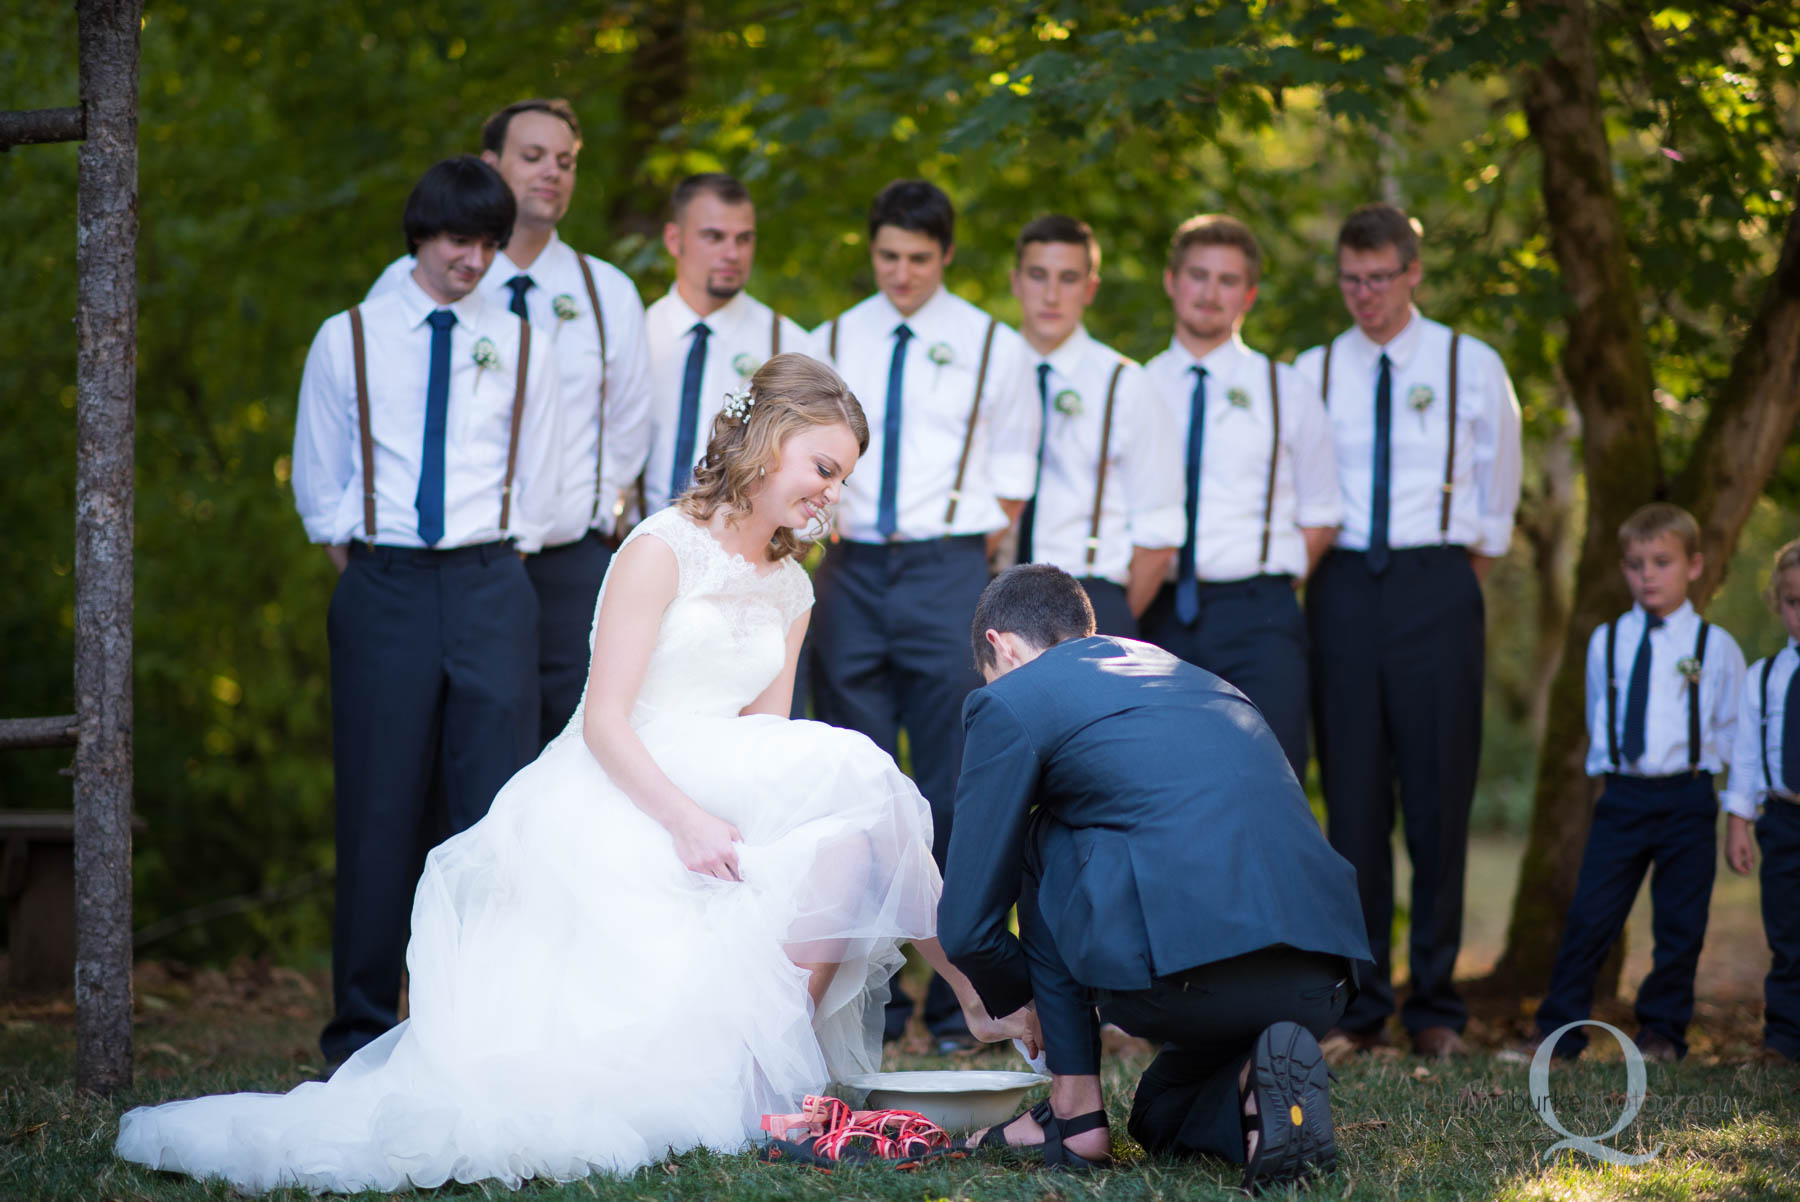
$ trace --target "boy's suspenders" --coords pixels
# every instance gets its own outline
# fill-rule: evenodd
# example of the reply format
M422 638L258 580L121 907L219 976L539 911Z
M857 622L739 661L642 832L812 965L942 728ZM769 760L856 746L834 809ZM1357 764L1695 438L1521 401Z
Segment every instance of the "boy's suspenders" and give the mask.
M944 523L947 531L953 524L978 422L988 368L998 324L997 319L991 318L984 339L972 404L955 477L945 513Z
M1099 534L1110 450L1110 438L1118 383L1127 363L1122 359L1115 367L1109 382L1104 410L1094 499L1086 545L1085 564L1090 575L1095 564L1100 540Z
M364 479L364 528L366 541L371 544L375 542L376 518L373 442L371 428L371 411L366 369L366 349L360 306L352 306L348 311L351 330L360 445ZM521 317L518 357L505 475L501 499L500 534L503 539L509 535L510 504L525 398L531 339L530 323Z
M828 344L828 357L836 366L838 354L838 339L841 314L831 320L829 327Z
M770 357L772 358L780 354L781 332L781 315L771 308L771 314Z
M1617 726L1616 621L1607 624L1606 654L1607 698L1607 729L1609 756L1615 772L1621 771ZM1688 756L1690 773L1698 774L1700 762L1700 680L1698 671L1688 682ZM1695 661L1703 666L1710 624L1701 619L1694 654ZM1767 755L1765 746L1765 777L1767 773ZM1764 678L1766 694L1767 669Z
M1688 680L1688 715L1689 769L1691 774L1698 775L1700 768L1700 681L1709 629L1709 624L1702 618L1699 628L1694 654L1697 666L1694 675Z
M1774 655L1769 656L1764 662L1762 671L1760 675L1759 740L1766 791L1772 796L1774 791L1767 736L1769 720L1768 715L1768 687L1770 675L1779 651ZM1784 781L1784 785L1791 789L1795 788L1795 783Z
M603 312L594 278L586 256L576 251L577 260L594 316L598 334L600 365L599 410L597 417L596 490L593 511L590 517L590 525L599 516L602 499L604 435L604 417L607 386L607 336Z
M1454 475L1454 462L1459 394L1459 357L1460 333L1452 328L1448 359L1448 432L1444 476L1441 488L1440 521L1440 543L1447 543L1450 520ZM1321 402L1328 406L1331 358L1335 342L1333 338L1324 345L1321 388Z
M1280 404L1276 362L1272 356L1267 356L1269 371L1269 384L1271 403L1272 439L1267 481L1265 507L1260 550L1259 572L1266 573L1272 533L1272 517L1277 476L1277 469L1280 447Z

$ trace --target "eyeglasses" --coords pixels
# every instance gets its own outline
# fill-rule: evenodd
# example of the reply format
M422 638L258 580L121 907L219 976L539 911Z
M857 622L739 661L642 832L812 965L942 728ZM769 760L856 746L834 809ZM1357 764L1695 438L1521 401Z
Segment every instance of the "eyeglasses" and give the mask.
M1349 274L1340 272L1337 277L1338 282L1345 291L1354 292L1365 289L1373 293L1384 292L1396 279L1405 274L1405 269L1392 271L1374 272L1364 275Z

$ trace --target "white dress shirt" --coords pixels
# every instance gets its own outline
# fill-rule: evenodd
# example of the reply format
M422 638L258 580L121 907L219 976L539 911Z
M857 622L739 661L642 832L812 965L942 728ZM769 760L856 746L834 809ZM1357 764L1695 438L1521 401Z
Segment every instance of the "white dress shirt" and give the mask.
M1448 532L1439 529L1447 446L1450 328L1425 318L1414 308L1404 329L1383 347L1354 327L1333 340L1327 406L1332 427L1343 497L1343 522L1336 545L1363 551L1369 546L1373 490L1374 404L1381 354L1390 357L1391 398L1389 546L1396 549L1447 544L1465 546L1484 556L1501 557L1509 548L1521 482L1521 421L1517 400L1502 361L1492 348L1465 333L1459 343L1457 423ZM1295 365L1315 395L1320 394L1325 348L1316 346L1299 355Z
M1317 392L1291 366L1276 365L1280 397L1278 449L1269 379L1269 359L1234 336L1198 360L1177 340L1145 366L1159 405L1173 424L1183 524L1177 545L1185 540L1186 444L1196 365L1207 369L1207 387L1196 539L1196 577L1202 581L1233 581L1264 574L1306 576L1309 564L1302 527L1337 527L1343 518L1336 456L1329 420ZM1276 455L1272 512L1270 508L1269 462ZM1270 530L1266 562L1262 555L1265 512ZM1174 580L1179 565L1171 564L1169 579Z
M1720 799L1726 811L1754 821L1760 805L1769 800L1770 786L1790 804L1800 793L1800 780L1786 780L1783 773L1783 731L1788 687L1796 670L1800 668L1800 647L1792 638L1772 659L1766 687L1767 721L1764 725L1764 666L1769 660L1759 660L1746 671L1741 691L1729 782Z
M1038 481L1033 522L1033 555L1036 562L1053 564L1077 577L1094 576L1125 586L1134 547L1165 548L1180 546L1185 534L1182 448L1173 427L1151 391L1144 370L1078 328L1058 348L1031 361L1034 385L1039 363L1047 363L1043 466ZM1112 418L1097 545L1092 566L1088 565L1088 538L1092 523L1108 390L1115 371L1121 365Z
M877 529L888 380L897 327L904 322L914 332L905 354L897 503L897 541L994 532L1010 524L998 499L1029 499L1035 481L1039 415L1029 347L1017 332L1001 323L995 331L979 415L953 523L945 522L970 417L989 314L942 288L909 317L903 317L883 293L875 294L840 316L834 364L862 405L870 427L870 445L843 489L837 524L844 537L863 542L885 542ZM814 330L815 353L829 356L830 322Z
M642 470L649 443L650 361L645 339L644 311L634 284L621 270L591 255L585 257L593 273L606 326L604 471L598 474L598 505L596 501L596 452L600 437L600 388L602 376L599 333L575 250L553 235L529 269L522 270L501 250L476 289L504 310L513 298L506 282L523 273L534 281L525 298L529 319L553 350L560 378L562 457L554 518L543 545L556 547L582 538L591 527L610 536L615 530L617 504ZM370 290L371 299L407 280L416 261L408 255L389 265ZM558 300L570 317L557 316Z
M489 542L511 535L523 551L537 550L553 520L559 467L558 377L548 356L530 355L507 532L500 527L521 332L518 318L476 290L450 306L438 306L408 275L391 291L361 305L376 491L376 531L365 530L363 473L351 330L347 312L325 320L309 350L300 389L292 469L296 505L311 541L334 546L355 540L421 548L416 501L422 467L432 331L426 320L439 307L453 311L445 452L444 531L436 546L443 549ZM490 341L500 362L484 369L474 361L473 350L481 338Z
M1701 618L1686 600L1650 633L1651 659L1645 718L1645 752L1639 760L1614 767L1607 736L1606 623L1596 628L1589 642L1586 670L1586 696L1590 747L1585 766L1590 777L1615 772L1638 777L1668 776L1689 771L1689 682L1679 669L1680 662L1694 655ZM1730 762L1744 667L1742 652L1729 633L1714 624L1709 629L1700 678L1700 768L1716 775ZM1615 621L1616 734L1622 746L1632 669L1647 614L1636 604Z
M696 324L704 320L709 332L699 390L694 446L689 469L703 459L715 417L723 406L725 394L741 386L775 353L774 322L778 319L771 308L742 291L705 319L695 313L674 288L647 309L646 326L652 382L649 453L644 475L646 510L651 514L670 504L670 485L686 367ZM779 351L814 354L811 335L791 319L780 317Z

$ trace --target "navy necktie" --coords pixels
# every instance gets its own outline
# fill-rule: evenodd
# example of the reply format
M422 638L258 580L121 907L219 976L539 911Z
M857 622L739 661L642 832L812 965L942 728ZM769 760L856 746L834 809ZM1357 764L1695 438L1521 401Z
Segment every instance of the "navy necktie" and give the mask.
M1389 524L1391 453L1392 402L1391 359L1384 353L1380 357L1375 399L1375 427L1371 486L1372 490L1371 519L1367 563L1370 572L1378 575L1384 572L1389 560Z
M529 320L529 314L526 306L525 295L534 285L534 281L528 275L520 274L507 281L506 285L512 292L512 297L508 307L510 311L523 320Z
M907 345L914 332L903 322L895 329L895 345L890 365L883 425L882 475L880 483L876 525L878 533L884 538L891 538L898 529L897 502L902 411L903 378Z
M444 535L446 430L450 369L451 331L457 320L453 312L440 308L426 318L432 328L422 462L415 504L420 538L428 546L435 546Z
M1635 656L1628 684L1626 706L1621 742L1621 754L1626 763L1636 762L1644 753L1646 745L1647 704L1652 654L1650 638L1652 631L1663 625L1663 618L1646 613L1646 622Z
M1034 540L1035 510L1037 495L1041 488L1043 459L1047 434L1049 410L1047 384L1051 368L1049 362L1039 363L1036 369L1041 416L1040 435L1037 457L1037 470L1032 499L1027 502L1021 517L1017 562L1022 563L1034 562Z
M1191 395L1186 454L1186 525L1185 540L1179 552L1175 605L1177 618L1182 624L1191 626L1199 616L1198 590L1196 570L1197 552L1197 531L1206 401L1205 386L1208 370L1198 364L1190 369L1197 378Z
M1800 793L1800 667L1797 667L1790 679L1785 694L1784 712L1781 735L1782 739L1781 769L1782 773L1782 785L1789 794Z
M693 336L684 371L671 474L670 501L685 491L691 478L697 434L699 395L705 364L707 342L711 329L703 322L697 322L691 329Z

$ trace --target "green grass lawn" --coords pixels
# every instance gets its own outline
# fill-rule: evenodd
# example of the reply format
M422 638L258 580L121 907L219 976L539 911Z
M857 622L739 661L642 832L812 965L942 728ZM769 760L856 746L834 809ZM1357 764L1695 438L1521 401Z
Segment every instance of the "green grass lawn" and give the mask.
M1640 1115L1611 1145L1627 1152L1658 1151L1644 1167L1616 1168L1567 1152L1547 1164L1541 1156L1557 1136L1530 1111L1525 1067L1480 1054L1449 1068L1386 1052L1342 1066L1334 1095L1340 1153L1339 1174L1301 1195L1322 1198L1800 1198L1800 1070L1701 1058L1648 1069L1649 1096ZM249 965L226 973L173 974L150 965L140 972L136 1088L129 1096L100 1100L73 1091L73 1018L66 1002L8 1003L0 1012L0 1200L232 1198L231 1190L123 1165L110 1154L119 1113L133 1105L231 1089L285 1089L318 1072L314 1041L323 1015L322 978ZM923 1202L939 1199L1183 1199L1233 1196L1238 1173L1224 1164L1147 1159L1123 1134L1130 1093L1141 1058L1109 1063L1109 1106L1122 1167L1082 1179L994 1161L966 1160L907 1174L866 1168L827 1174L700 1152L679 1156L625 1179L597 1178L561 1185L530 1183L519 1194L540 1199L679 1199L876 1198ZM1602 1033L1589 1060L1551 1070L1552 1102L1564 1128L1594 1135L1610 1127L1624 1104L1625 1070L1615 1046ZM951 1062L912 1053L892 1057L897 1067L1014 1067L1010 1054L991 1052ZM496 1197L509 1192L491 1184L436 1190L442 1197Z

